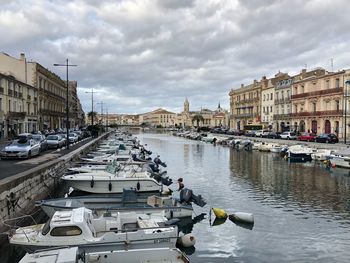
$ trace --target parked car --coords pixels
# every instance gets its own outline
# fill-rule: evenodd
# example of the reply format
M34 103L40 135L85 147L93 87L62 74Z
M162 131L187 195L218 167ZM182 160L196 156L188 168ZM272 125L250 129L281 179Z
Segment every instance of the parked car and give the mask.
M256 131L252 130L248 131L246 131L245 134L245 136L250 137L255 137L256 135Z
M69 137L68 140L69 138L69 143L74 143L78 142L79 137L78 136L76 133L69 133Z
M267 130L263 130L262 135L261 133L261 137L266 138L268 138L268 136L270 133L271 132Z
M3 148L0 152L1 159L2 158L29 158L33 156L41 154L40 153L40 146L38 142L32 139L21 138L13 141L7 146Z
M267 138L275 139L279 139L282 137L280 135L282 134L279 132L269 132L269 135L268 133Z
M263 137L263 136L268 134L270 132L267 130L257 130L255 133L255 137Z
M338 143L339 141L338 137L334 134L321 134L315 138L315 141L321 143Z
M40 151L44 151L48 149L48 145L47 140L45 136L41 134L34 134L33 133L32 138L39 143L40 147Z
M58 134L56 135L49 135L47 138L48 147L51 148L57 148L57 149L65 145L66 144L66 140L60 135Z
M311 141L315 141L316 135L311 133L308 133L304 132L306 133L302 133L298 136L298 140L301 141L306 141L310 142Z
M297 135L293 132L284 132L280 135L281 139L295 140L297 139Z

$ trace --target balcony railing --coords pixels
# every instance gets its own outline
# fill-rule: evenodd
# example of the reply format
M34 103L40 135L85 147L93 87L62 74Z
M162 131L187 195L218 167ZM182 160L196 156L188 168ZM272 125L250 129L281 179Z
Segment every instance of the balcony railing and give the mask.
M290 97L286 97L284 98L279 98L274 100L275 104L288 103L290 102Z
M341 93L343 92L343 88L341 87L337 88L322 90L311 92L304 93L292 95L291 98L292 99L296 99L308 97L324 95L336 93Z
M291 113L291 117L299 117L316 116L341 116L343 115L343 111L341 110L330 110L328 111L321 111L305 112Z
M7 117L10 118L19 118L24 119L26 115L26 112L14 112L10 111L7 113Z
M289 114L274 114L273 119L276 120L283 120L288 119L292 116Z

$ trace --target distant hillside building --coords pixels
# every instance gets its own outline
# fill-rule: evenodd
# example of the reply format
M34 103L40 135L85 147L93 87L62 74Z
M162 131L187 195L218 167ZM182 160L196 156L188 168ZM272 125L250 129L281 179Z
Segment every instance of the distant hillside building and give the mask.
M155 127L173 127L175 126L176 118L176 113L171 112L161 108L160 108L150 112L142 114L139 115L139 123L149 125Z

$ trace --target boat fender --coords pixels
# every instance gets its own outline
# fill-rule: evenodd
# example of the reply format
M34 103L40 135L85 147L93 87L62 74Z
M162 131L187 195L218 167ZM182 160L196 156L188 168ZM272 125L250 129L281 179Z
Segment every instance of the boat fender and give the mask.
M184 247L191 247L195 245L196 241L195 237L194 235L190 233L191 234L182 235L184 236L179 237L177 241L178 241L178 244Z
M109 190L110 192L112 189L112 183L110 181L108 186Z
M136 188L139 192L140 188L140 182L138 180L136 187Z
M237 213L230 214L229 217L230 220L239 222L244 223L250 224L254 224L254 218L253 214L249 213L241 212L235 212Z
M91 179L90 183L90 187L93 188L94 186L94 179Z
M216 208L212 208L213 213L214 213L217 218L227 218L228 216L225 210L224 209Z

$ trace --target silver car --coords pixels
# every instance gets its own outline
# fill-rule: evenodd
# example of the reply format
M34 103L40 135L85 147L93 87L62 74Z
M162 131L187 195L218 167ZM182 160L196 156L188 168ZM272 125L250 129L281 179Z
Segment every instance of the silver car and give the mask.
M50 135L46 138L48 145L49 148L57 148L57 149L65 145L66 144L66 140L60 135L58 134L56 135Z
M1 159L2 158L29 158L32 156L39 155L40 153L40 144L35 141L36 140L30 139L25 139L21 138L23 139L18 139L13 141L7 146L3 148L0 152Z

